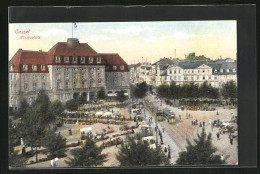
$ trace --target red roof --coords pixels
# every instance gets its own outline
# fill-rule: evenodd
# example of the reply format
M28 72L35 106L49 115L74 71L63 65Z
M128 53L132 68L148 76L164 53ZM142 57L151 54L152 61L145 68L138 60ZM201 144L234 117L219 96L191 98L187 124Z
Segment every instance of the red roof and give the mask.
M40 70L40 65L46 65L52 64L59 65L64 65L64 64L68 65L72 64L72 57L86 57L86 63L82 64L79 59L77 65L97 65L97 59L95 58L101 57L101 63L98 63L98 65L119 66L125 65L123 71L128 71L128 67L125 61L117 54L99 54L86 43L79 43L77 39L73 38L68 40L68 42L59 42L52 47L48 52L36 51L28 51L19 49L10 61L10 65L13 65L13 72L23 72L23 65L28 65L28 71L24 72L31 72L32 66L31 65L39 65L39 69L37 66L37 70ZM60 57L61 61L60 63L55 63L55 59L56 55ZM64 57L69 57L69 63L64 63ZM92 63L88 63L88 57L92 57L94 62ZM120 66L116 69L120 71ZM46 72L48 72L47 67L46 68Z
M102 53L98 54L106 61L106 66L110 68L108 69L106 68L107 71L113 71L113 66L117 66L117 71L129 71L127 63L116 53ZM124 70L120 70L120 66L123 66L124 64Z

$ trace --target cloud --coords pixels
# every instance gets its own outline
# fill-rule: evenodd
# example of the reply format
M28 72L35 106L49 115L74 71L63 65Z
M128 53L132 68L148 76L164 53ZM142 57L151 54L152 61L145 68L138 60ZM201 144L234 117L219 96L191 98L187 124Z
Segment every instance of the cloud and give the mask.
M114 40L116 39L105 35L93 35L89 37L88 40Z
M149 27L145 27L135 26L132 26L123 28L111 29L104 29L104 31L109 32L115 34L138 34L143 31L153 31L156 29Z
M50 29L49 29L45 31L39 32L35 32L35 35L44 36L46 37L60 35L71 36L71 34L70 34L66 31L62 29L52 28Z

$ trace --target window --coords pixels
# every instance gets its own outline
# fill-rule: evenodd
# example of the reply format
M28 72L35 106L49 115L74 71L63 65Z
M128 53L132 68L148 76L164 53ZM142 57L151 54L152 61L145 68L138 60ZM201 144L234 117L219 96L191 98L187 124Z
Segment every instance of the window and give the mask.
M91 78L93 78L93 73L90 73L89 76Z
M69 82L65 82L65 89L68 89L69 87Z
M13 65L10 66L10 71L13 71Z
M192 72L193 73L194 73L193 69Z
M205 80L205 76L203 76L203 80Z
M65 76L66 79L69 79L69 73L66 73Z
M23 70L26 71L28 70L28 65L23 65Z
M60 83L61 82L57 82L57 89L60 89L61 88Z
M11 97L11 106L13 103L13 97Z
M202 70L203 73L205 73L205 70Z
M176 70L174 70L174 74L176 74Z
M77 63L77 57L73 57L73 63Z
M124 66L120 66L120 70L124 70Z
M77 74L75 72L73 75L74 80L75 79L77 79Z
M41 65L41 70L44 71L45 71L45 65Z
M181 80L181 76L178 76L179 80Z
M169 74L172 74L172 70L171 71L170 69Z
M85 79L85 74L83 72L81 75L82 80L83 79Z
M123 82L122 80L122 86L126 85L125 84L124 80Z
M70 100L70 93L66 93L65 96L65 100Z
M200 70L198 70L198 73L200 73Z
M56 98L58 99L56 100L62 100L63 96L62 94L57 94Z
M69 68L65 68L65 71L68 72L69 70Z
M167 80L167 76L165 76L165 80Z
M98 78L101 78L101 73L98 73Z
M95 82L91 81L90 82L90 87L93 87L93 83Z
M74 80L73 84L73 88L76 88L76 82Z
M59 72L57 75L56 73L56 79L59 80L61 79L61 76Z
M16 91L16 86L18 85L14 84L14 89L12 90Z
M117 70L117 66L113 66L113 70Z
M217 76L215 76L214 79L217 80Z
M16 80L16 74L13 75L13 80Z
M57 62L55 63L60 63L60 57L56 56L55 61Z
M101 63L101 58L97 58L97 63Z
M98 79L98 86L101 86L101 79Z
M93 63L93 58L91 56L89 59L89 63Z
M197 80L199 80L199 76L197 76Z
M177 80L177 76L174 76L174 80Z
M43 81L42 85L42 89L45 89L46 87L45 83Z
M27 81L28 79L28 75L26 73L24 76L24 80Z
M32 69L33 71L37 71L37 65L32 65Z
M13 74L11 74L10 77L11 80L13 80Z
M41 77L42 80L45 80L45 74L42 74Z
M191 78L192 82L194 79L193 75Z
M10 91L13 92L13 85L11 83L10 87Z
M209 76L208 79L211 79L211 76Z
M33 83L33 91L36 91L37 84L35 83Z
M35 74L33 74L32 78L34 79L32 80L37 80L37 75Z
M81 63L85 63L85 57L81 57Z
M28 90L28 83L24 83L24 90Z
M85 82L83 80L81 83L81 87L84 88L85 88Z
M214 72L217 73L217 69L215 69Z
M65 57L64 60L65 63L69 63L69 57Z

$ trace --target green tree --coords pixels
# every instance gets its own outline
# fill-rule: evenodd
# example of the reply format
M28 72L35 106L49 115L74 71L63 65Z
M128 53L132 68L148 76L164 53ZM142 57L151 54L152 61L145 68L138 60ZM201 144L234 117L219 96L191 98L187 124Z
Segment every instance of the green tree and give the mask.
M148 84L147 86L146 82L141 82L143 83L139 83L137 84L135 89L134 90L133 94L135 98L140 99L144 98L145 97L148 90Z
M87 137L86 141L83 146L82 148L79 148L71 150L71 153L73 157L72 159L70 156L69 161L65 160L65 161L69 166L74 167L80 167L95 166L102 165L105 160L107 155L105 154L101 154L103 147L98 147L93 140Z
M57 157L61 157L65 155L66 149L66 139L62 137L62 136L58 134L58 135L51 131L48 131L45 136L44 141L44 142L43 146L47 149L48 157L53 158Z
M27 160L25 156L24 155L20 155L18 154L19 150L17 150L13 152L10 152L9 159L9 163L10 167L18 168L21 167L25 167Z
M159 98L161 99L166 98L168 98L170 93L169 90L169 85L165 83L161 85L156 88L157 93Z
M62 101L57 100L53 102L52 101L50 108L50 109L54 116L56 118L61 116L64 110L64 105L60 102Z
M14 147L20 145L20 139L21 141L20 137L21 139L20 134L19 125L15 127L12 124L12 120L9 120L9 128L8 126L9 132L8 130L9 136L9 146L10 152L14 152Z
M102 100L106 98L106 96L104 88L102 87L97 93L97 98L100 100Z
M143 141L141 136L137 136L137 143L134 137L128 137L128 143L126 144L122 144L121 148L116 156L117 160L119 161L121 166L134 166L153 165L159 165L163 164L165 165L169 164L169 160L168 159L165 155L160 146L159 146L154 149L149 147L149 145L147 141Z
M116 99L120 102L122 102L126 100L127 98L125 94L125 92L126 91L122 90L118 92L117 95Z
M65 104L66 109L70 110L71 111L76 111L78 109L79 105L79 104L76 99L70 99L72 100L68 100Z
M223 160L222 161L220 155L216 155L215 152L218 150L212 145L212 141L211 134L210 132L207 136L204 129L202 129L202 131L200 135L198 134L197 133L198 139L194 139L195 144L194 145L188 140L187 139L188 146L186 147L187 149L187 151L181 152L179 153L179 157L176 163L179 165L212 165L225 164L225 159Z
M36 161L38 161L38 148L42 147L44 136L45 138L45 133L49 130L49 126L55 119L55 118L50 110L50 101L48 97L43 90L41 90L38 95L35 101L33 102L32 107L28 108L26 114L22 117L21 122L21 136L24 140L25 145L30 147L33 148L31 149L36 148Z
M14 116L17 118L21 118L26 112L26 111L29 107L29 105L27 101L25 100L27 99L22 99L20 106L16 115Z
M237 98L237 87L234 81L232 80L230 81L229 81L223 85L221 92L222 96L225 98L227 103L228 103L228 100L232 99Z

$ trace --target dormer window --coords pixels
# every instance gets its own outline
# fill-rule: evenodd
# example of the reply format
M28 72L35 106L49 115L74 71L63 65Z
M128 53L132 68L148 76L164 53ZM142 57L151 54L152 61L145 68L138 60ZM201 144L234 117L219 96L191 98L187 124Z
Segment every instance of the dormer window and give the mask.
M56 56L55 61L57 62L55 63L60 63L60 57Z
M23 65L23 69L24 71L28 71L28 65Z
M81 57L81 63L85 63L85 57Z
M117 70L117 66L113 66L113 70Z
M93 58L91 56L89 59L89 63L93 63Z
M33 71L37 71L37 65L32 65L32 69Z
M69 63L69 57L65 57L64 60L65 63Z
M77 57L73 57L73 63L77 63Z
M41 65L41 70L44 71L45 71L45 65Z
M10 66L10 71L13 71L13 65Z
M97 58L97 63L101 63L101 58Z
M124 65L122 66L120 66L120 70L124 70Z

